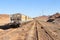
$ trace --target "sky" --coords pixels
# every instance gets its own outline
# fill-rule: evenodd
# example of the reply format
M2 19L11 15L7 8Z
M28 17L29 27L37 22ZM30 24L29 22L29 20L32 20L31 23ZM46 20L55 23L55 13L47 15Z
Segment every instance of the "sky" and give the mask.
M60 12L60 0L0 0L0 14L11 14L20 13L31 17L35 17L45 15L51 15L57 13L55 12Z

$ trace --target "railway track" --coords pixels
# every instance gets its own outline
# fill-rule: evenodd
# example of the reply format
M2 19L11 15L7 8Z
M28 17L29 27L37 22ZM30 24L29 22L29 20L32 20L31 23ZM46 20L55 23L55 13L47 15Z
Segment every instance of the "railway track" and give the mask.
M23 38L22 35L24 35L26 31L27 32L28 30L30 30L31 27L29 27L31 25L32 26L33 22L30 22L29 23L22 26L21 28L16 28L16 29L13 29L10 31L4 33L2 36L0 36L0 40L10 40L10 39L13 40L14 39L15 40L15 38L14 37L16 37L16 36L18 37L18 39L22 39L18 37L20 35ZM17 35L18 35L18 36Z
M25 23L22 24L21 27L13 29L14 28L6 30L1 33L0 34L0 40L60 40L60 27L57 27L57 25L50 23L46 22L42 22L38 20L35 20Z
M51 23L38 21L40 25L41 25L44 30L49 36L52 40L60 40L59 36L60 38L60 29L59 31L60 28L60 27L59 27L56 25ZM45 39L47 40L49 38Z
M36 24L35 21L33 25L26 35L25 40L37 40L36 33Z
M39 22L38 21L37 26L38 36L38 40L53 40L45 30Z

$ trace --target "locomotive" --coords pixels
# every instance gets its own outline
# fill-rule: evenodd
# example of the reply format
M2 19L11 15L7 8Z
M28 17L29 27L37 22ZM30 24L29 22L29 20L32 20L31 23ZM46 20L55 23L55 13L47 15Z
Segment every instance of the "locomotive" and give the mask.
M14 26L19 27L21 23L21 14L18 13L16 14L11 15L10 20L11 20L11 24L15 25L13 26L14 28L16 27Z
M11 24L12 23L20 24L21 22L21 14L18 13L16 14L11 15L10 20L11 20Z

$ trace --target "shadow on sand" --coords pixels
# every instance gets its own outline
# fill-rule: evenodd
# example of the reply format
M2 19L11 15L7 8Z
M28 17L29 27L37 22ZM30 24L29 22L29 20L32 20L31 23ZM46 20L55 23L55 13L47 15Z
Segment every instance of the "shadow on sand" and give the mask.
M0 26L0 29L6 30L12 28L16 28L21 27L19 25L21 24L12 23L8 23L10 24L7 24Z
M47 22L53 22L54 20L55 19L51 19L47 20Z

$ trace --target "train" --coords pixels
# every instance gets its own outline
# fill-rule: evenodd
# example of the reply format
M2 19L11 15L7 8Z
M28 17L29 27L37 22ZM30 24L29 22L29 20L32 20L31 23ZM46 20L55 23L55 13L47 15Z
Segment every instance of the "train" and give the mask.
M13 24L13 22L16 23L20 23L30 21L34 19L30 17L22 14L21 13L17 13L12 15L11 15L10 19Z

